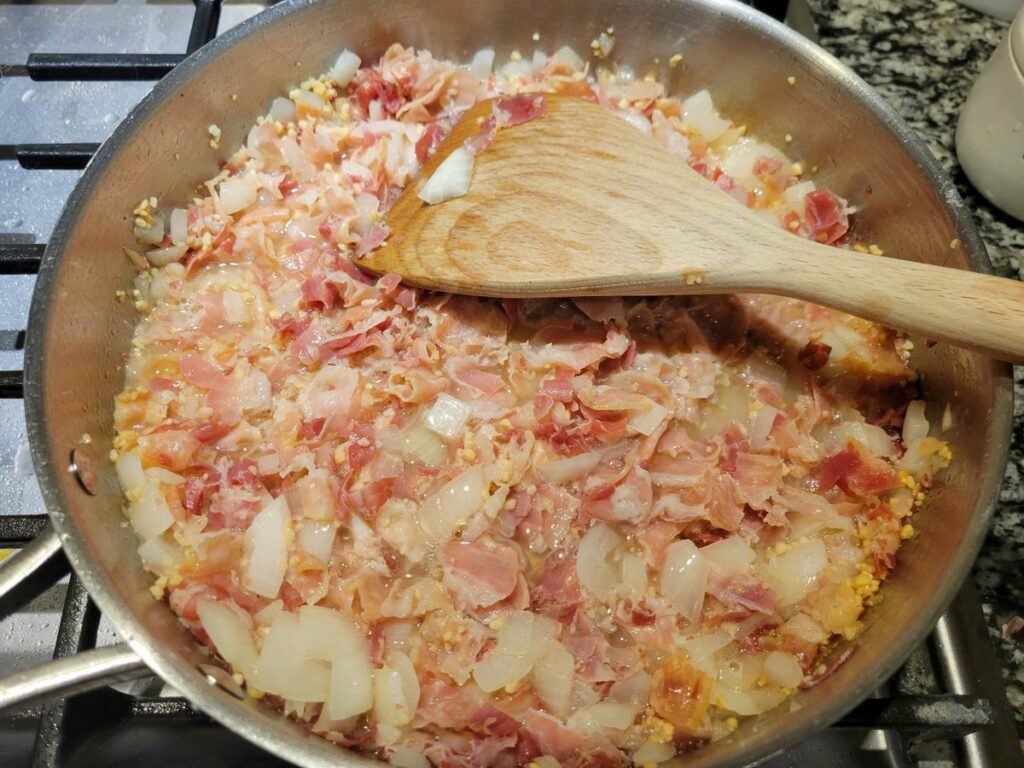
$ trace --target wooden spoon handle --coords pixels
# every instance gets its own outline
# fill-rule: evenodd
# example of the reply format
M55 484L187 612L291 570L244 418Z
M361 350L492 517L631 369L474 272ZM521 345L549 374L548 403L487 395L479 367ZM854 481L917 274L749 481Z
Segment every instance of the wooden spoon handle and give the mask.
M747 290L783 294L825 305L890 326L918 334L930 340L945 341L1014 363L1024 363L1024 283L967 271L816 246L812 249L796 249L783 263L771 258L765 259L763 269L752 268L757 259L746 260L735 277L748 285L741 287L735 284L729 290ZM718 275L727 282L728 275Z

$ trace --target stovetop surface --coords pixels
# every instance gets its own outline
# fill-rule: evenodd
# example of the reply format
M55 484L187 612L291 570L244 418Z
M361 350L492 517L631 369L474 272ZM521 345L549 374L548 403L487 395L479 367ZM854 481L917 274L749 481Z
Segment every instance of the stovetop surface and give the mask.
M32 53L181 53L187 48L196 6L182 2L150 4L133 0L96 3L20 3L0 6L0 142L0 249L22 247L38 255L31 245L45 243L80 170L26 169L17 160L18 144L100 143L152 86L152 82L36 82L19 69ZM774 768L814 766L1010 766L1019 753L1006 751L1008 715L995 661L985 636L978 597L969 585L931 638L881 691L844 720L842 727L831 728L765 764ZM283 763L196 713L157 679L150 679L74 698L64 705L33 708L0 722L0 766L275 766ZM76 578L65 576L9 617L0 620L0 675L31 667L71 648L118 643L117 633L91 605ZM0 393L0 517L20 517L28 530L39 530L45 510L29 459L22 403L12 392ZM34 278L32 274L0 274L0 371L19 371ZM261 4L227 2L220 7L218 34L263 9ZM957 738L965 732L980 728L980 735ZM807 17L793 7L790 15Z

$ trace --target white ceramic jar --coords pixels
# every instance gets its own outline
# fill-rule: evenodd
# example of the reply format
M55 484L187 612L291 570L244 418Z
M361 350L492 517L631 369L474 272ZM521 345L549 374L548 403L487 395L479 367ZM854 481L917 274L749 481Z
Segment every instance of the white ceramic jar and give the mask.
M960 163L971 182L991 203L1017 219L1024 220L1024 8L1015 18L1006 37L1001 42L977 79L962 110L956 132L956 150Z

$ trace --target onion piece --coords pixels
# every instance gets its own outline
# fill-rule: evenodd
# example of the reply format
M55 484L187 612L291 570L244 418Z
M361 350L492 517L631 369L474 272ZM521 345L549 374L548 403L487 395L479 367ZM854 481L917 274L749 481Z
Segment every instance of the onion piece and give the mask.
M149 567L154 568L168 569L180 565L184 560L181 548L174 542L161 535L147 540L139 546L137 550L141 560Z
M549 618L526 611L516 611L506 615L500 628L496 647L473 667L473 677L479 687L487 693L516 683L528 674L534 665L547 650L551 641L559 632L559 625Z
M336 652L331 666L330 683L330 693L327 705L329 717L335 721L363 713L372 708L373 686L373 669L367 641L359 631L354 629L345 636L335 638Z
M772 709L787 698L787 694L779 687L767 686L746 691L741 691L723 686L716 686L713 700L716 695L720 700L719 706L741 716L748 716L761 714Z
M359 56L345 48L341 53L336 60L330 71L330 76L339 87L344 87L348 85L358 70L361 64L361 60Z
M147 260L155 267L163 267L175 262L180 261L187 251L187 246L183 245L172 245L166 247L147 251L146 256Z
M598 522L589 528L580 541L577 554L577 571L580 583L599 600L606 601L621 579L619 564L610 562L611 555L622 547L624 541L621 536L608 526Z
M552 640L543 656L535 664L531 673L531 686L548 710L561 717L565 717L569 711L575 664L573 655L556 640Z
M220 183L218 187L218 194L222 210L227 214L237 213L253 204L256 200L258 192L256 185L252 181L245 179L229 179Z
M374 716L378 722L400 727L410 722L415 714L420 699L420 686L414 667L408 656L400 652L391 652L388 656L383 667L374 671L373 682Z
M297 118L296 108L294 102L289 99L282 97L278 97L273 100L269 114L270 118L276 122L280 122L285 124L295 122Z
M686 99L682 104L684 122L698 131L707 142L712 142L718 138L731 126L731 122L720 117L715 109L709 92L705 89Z
M703 606L709 571L709 564L692 541L684 539L672 543L666 551L665 561L661 575L661 593L679 613L692 622L698 619Z
M145 470L145 476L149 482L159 485L173 485L175 486L183 484L185 481L183 477L162 467L152 467Z
M258 513L244 534L244 542L246 557L244 573L245 587L264 597L274 598L278 596L287 566L289 540L291 536L291 525L290 514L286 498L280 495Z
M671 742L663 743L656 741L650 740L641 745L636 751L633 756L633 761L634 765L640 767L645 766L650 763L658 764L666 761L675 756L676 752L674 746Z
M147 483L141 490L139 497L128 506L126 513L136 532L141 539L148 540L161 534L173 525L174 519L166 499L158 486L152 483Z
M268 604L268 605L253 615L253 619L257 624L268 627L272 625L283 609L283 600L277 599Z
M307 658L303 652L305 635L301 632L299 615L283 610L275 620L265 638L250 681L253 686L259 689L294 701L307 702L322 702L327 699L332 677L327 662Z
M478 79L482 81L489 77L492 71L493 64L495 57L495 51L491 48L485 48L478 51L477 52L468 66L469 71Z
M537 466L537 471L544 479L554 483L566 483L580 478L592 472L601 461L601 453L594 451L593 451L566 458L560 459Z
M434 543L446 542L458 527L465 524L473 514L479 510L486 499L486 490L483 467L478 465L467 470L449 482L434 494L422 502L418 511L420 525L427 537Z
M127 452L119 455L115 464L115 468L121 487L125 492L143 488L146 484L146 478L139 455L134 452Z
M839 424L827 430L824 436L824 442L828 445L841 448L846 446L849 440L854 440L865 446L871 453L880 456L892 456L895 452L895 447L891 438L884 430L877 426L857 421L843 421Z
M251 629L236 612L225 604L205 599L201 599L196 602L196 611L203 628L209 637L214 648L220 656L248 679L252 679L258 656Z
M810 591L815 581L828 562L826 546L821 539L811 539L803 543L797 543L791 550L779 556L765 568L766 580L770 583L776 594L778 608L785 608L802 600Z
M725 574L735 574L746 573L757 556L748 543L738 536L731 536L700 548L700 552L710 565Z
M648 584L648 578L646 562L644 558L634 552L628 552L622 556L621 565L621 572L622 576L621 583L622 588L620 591L622 595L637 600L645 594Z
M568 66L574 70L578 71L584 69L584 62L574 50L568 46L563 46L554 53L551 58Z
M326 565L329 561L336 533L336 525L332 523L326 523L311 521L306 521L297 525L296 542L299 547Z
M142 243L150 245L158 245L164 240L165 232L165 221L163 215L158 212L154 212L152 217L153 221L149 226L141 227L135 226L133 232L136 239Z
M185 245L188 237L188 224L187 220L188 214L186 209L177 208L172 210L169 218L170 226L169 233L172 243L179 245Z
M794 635L806 641L817 645L825 642L829 638L829 633L816 621L807 614L802 612L798 612L791 617L783 626L783 631Z
M925 413L925 402L916 399L907 406L902 429L902 437L904 445L907 448L928 436L929 426Z
M606 700L593 705L585 710L592 720L601 727L620 731L630 727L636 718L637 710L633 705L609 701Z
M435 204L466 195L470 189L474 159L472 154L466 147L459 147L452 152L435 170L431 176L423 185L418 193L417 197L428 204Z
M804 673L797 659L791 654L779 651L773 651L765 658L764 672L775 683L785 688L795 688L803 681Z
M441 393L437 398L427 413L424 420L425 425L446 440L451 441L460 436L472 412L468 405L446 393Z

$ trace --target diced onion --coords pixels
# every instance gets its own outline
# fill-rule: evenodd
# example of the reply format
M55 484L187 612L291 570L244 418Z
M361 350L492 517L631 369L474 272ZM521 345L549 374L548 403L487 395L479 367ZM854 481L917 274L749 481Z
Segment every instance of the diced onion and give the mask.
M577 554L577 572L581 584L599 600L606 601L621 579L619 566L610 562L611 555L623 545L623 538L611 528L599 522L589 528L580 541Z
M360 56L346 49L341 52L330 71L330 76L340 88L348 85L360 67L361 61Z
M469 192L472 175L474 159L472 154L466 147L459 147L452 152L436 169L419 191L418 198L429 204L436 204L465 195Z
M256 200L258 192L256 185L249 180L241 179L228 179L219 184L218 193L222 210L229 215L242 210L253 204Z
M547 709L560 717L568 714L574 677L574 656L556 640L552 640L543 656L536 663L531 674L532 687Z
M196 610L203 627L218 654L247 678L251 678L256 667L258 655L253 639L251 629L236 612L225 604L205 599L201 599L196 602Z
M397 434L383 441L385 449L400 456L407 461L416 462L429 467L438 468L444 465L448 459L448 450L445 444L435 432L429 429L420 421L416 421Z
M418 511L419 522L424 532L430 540L436 543L447 541L458 527L465 524L472 515L479 510L485 501L486 491L483 467L477 464L449 482L434 494L422 502Z
M300 620L297 614L283 611L276 618L264 640L250 683L258 689L295 701L306 702L322 702L327 699L332 677L327 662L308 658L302 651L304 647L304 636L300 627Z
M877 426L861 422L844 420L839 424L829 429L824 436L825 443L832 446L841 447L845 446L850 439L855 440L863 445L872 453L879 456L889 456L895 453L895 448L891 439L886 431Z
M296 540L299 547L325 564L329 562L334 540L336 535L336 526L332 523L325 523L313 521L307 521L297 525Z
M701 555L707 560L709 564L727 574L745 573L756 558L756 555L748 543L738 536L731 536L700 548Z
M650 763L661 763L670 759L675 756L675 748L671 742L662 743L657 741L650 740L641 745L636 751L633 756L634 765L641 768Z
M147 260L155 267L163 267L180 260L187 251L186 245L172 245L166 247L147 251L146 256Z
M500 628L496 647L473 667L473 677L479 687L486 692L491 692L517 682L528 674L534 665L547 650L551 641L559 631L559 625L549 618L526 611L507 613Z
M272 120L283 123L288 123L293 122L297 119L297 115L294 102L289 99L281 97L278 97L273 100L269 114Z
M279 599L271 602L264 608L253 614L253 620L258 624L265 626L271 626L283 609L283 601Z
M601 727L617 730L624 730L632 725L636 717L636 710L632 705L608 701L603 701L589 707L586 711L592 720Z
M150 539L164 532L173 525L174 519L165 497L157 485L148 482L142 489L139 497L128 506L127 515L139 537L144 540Z
M779 556L765 569L769 580L776 594L778 608L784 608L799 602L808 594L818 575L828 565L827 552L824 542L820 539L811 539L803 543L798 543L791 550Z
M672 542L666 551L665 562L661 575L661 593L677 611L690 621L696 621L699 617L704 601L709 569L708 563L693 542L687 539Z
M171 568L180 564L183 560L181 548L175 543L162 536L158 536L147 540L138 547L138 553L142 561L152 568Z
M904 418L902 433L903 444L908 448L928 435L929 425L925 413L925 405L923 401L915 400L908 405Z
M226 290L223 294L223 304L225 312L225 317L229 323L236 324L246 324L249 320L249 310L245 300L241 294L237 291L231 290Z
M707 142L711 142L720 137L731 125L730 121L721 118L716 112L709 92L705 89L686 99L682 104L684 122L699 132Z
M312 92L300 89L295 89L290 92L289 96L295 104L297 115L300 118L310 115L318 115L322 113L327 105L326 101L318 95Z
M147 480L157 484L172 485L182 485L185 481L183 477L162 467L152 467L145 470L145 476Z
M411 721L418 706L420 695L420 686L413 664L404 653L394 652L389 654L383 667L374 671L373 683L374 715L377 721L394 726L403 726Z
M121 486L124 491L129 491L143 488L146 484L146 479L139 454L132 452L120 454L115 465L116 472Z
M742 716L757 715L769 711L787 698L787 694L779 687L767 686L746 691L740 691L723 686L715 688L717 696L721 699L720 706Z
M474 56L468 68L473 75L480 80L485 80L491 73L495 56L495 51L491 48L485 48L478 51Z
M764 673L773 681L784 688L796 688L802 681L804 676L802 668L796 658L791 654L779 651L771 651L765 660L764 667Z
M563 483L570 482L585 476L594 470L600 462L601 456L600 452L593 451L553 461L536 467L539 474L547 480L554 483Z
M246 559L244 574L246 587L257 594L270 598L277 598L287 566L289 536L291 527L290 514L287 502L284 496L279 496L261 510L252 521L244 536Z
M551 58L561 62L575 70L582 70L584 67L584 62L574 50L568 46L563 46L554 53Z
M170 215L170 236L172 243L179 245L185 245L188 235L188 229L187 220L188 214L185 209L175 208Z
M793 615L783 626L784 630L795 635L808 642L818 644L825 642L828 638L829 634L820 624L805 613L800 612Z
M457 399L445 393L441 393L425 416L424 422L426 426L442 437L449 441L453 440L461 435L472 411L469 406Z
M151 245L158 245L163 241L165 233L165 221L162 214L155 212L152 217L153 220L151 225L143 227L136 226L133 232L137 240L143 243Z
M363 713L371 709L373 692L373 670L367 639L352 625L343 634L334 638L335 654L332 663L330 679L330 693L328 703L328 712L330 719L339 720Z
M647 567L644 558L637 554L628 551L622 558L621 563L622 584L624 588L623 595L636 599L641 598L646 591L648 583Z

